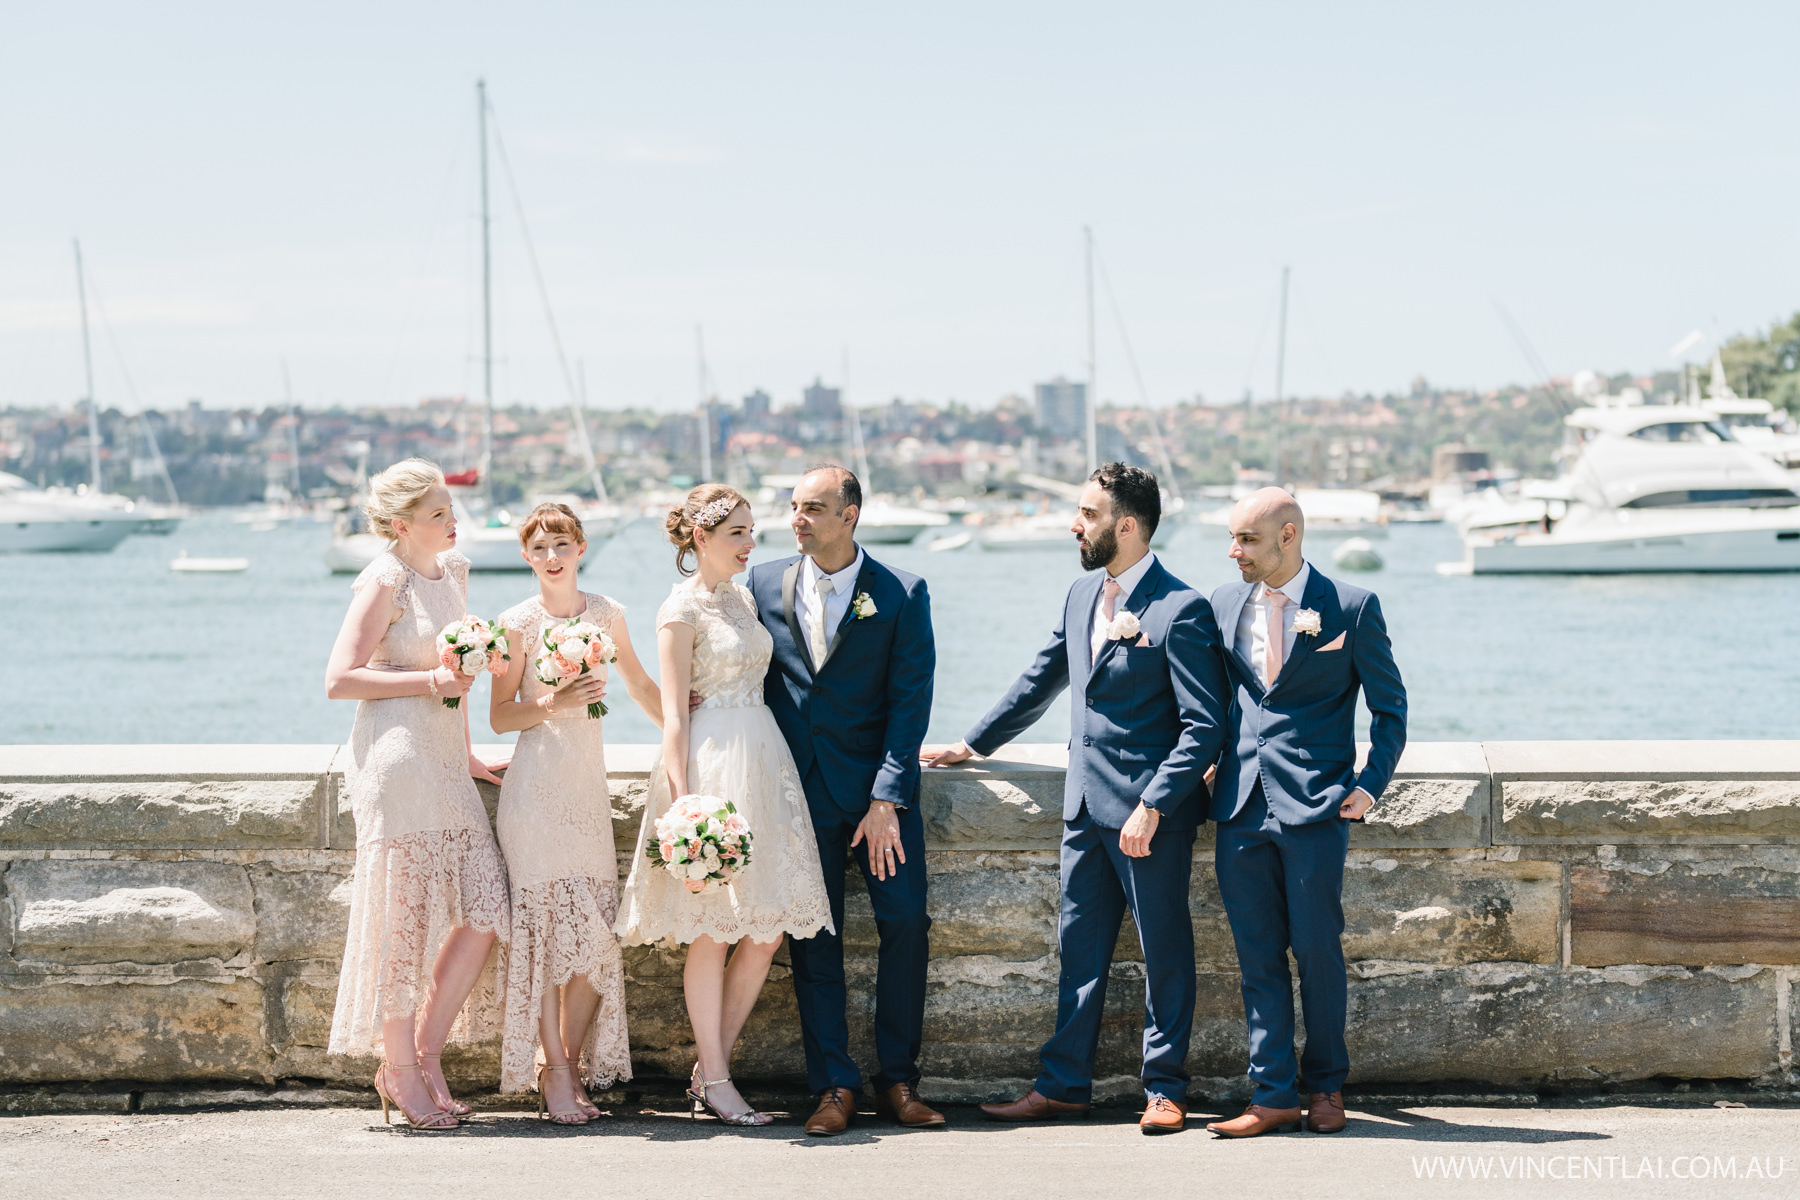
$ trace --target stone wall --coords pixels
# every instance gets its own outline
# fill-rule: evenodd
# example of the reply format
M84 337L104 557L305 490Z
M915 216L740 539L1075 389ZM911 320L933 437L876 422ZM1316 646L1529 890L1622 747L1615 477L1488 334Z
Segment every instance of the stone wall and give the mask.
M1800 953L1800 742L1561 743L1413 744L1386 799L1353 835L1345 893L1354 1083L1600 1089L1651 1079L1743 1081L1791 1089ZM367 1081L373 1062L328 1057L325 1047L344 929L355 829L341 799L340 750L327 746L0 746L0 1085L89 1081L192 1082ZM942 1100L979 1099L1025 1087L1054 1016L1061 746L1017 745L982 766L928 773L924 796L933 927L924 1090ZM1201 982L1190 1065L1202 1092L1242 1095L1246 1044L1231 941L1212 873L1210 829L1202 831L1190 896ZM629 1008L639 1077L684 1075L692 1057L682 1010L679 952L629 951ZM1100 1095L1135 1095L1143 965L1129 920L1120 940L1100 1052ZM739 1076L789 1086L802 1078L797 1022L783 951L739 1053ZM635 835L652 748L616 746L609 756L622 875ZM866 901L853 885L848 923L854 1036L867 1049L875 936ZM446 1056L453 1078L474 1086L497 1077L493 1045Z

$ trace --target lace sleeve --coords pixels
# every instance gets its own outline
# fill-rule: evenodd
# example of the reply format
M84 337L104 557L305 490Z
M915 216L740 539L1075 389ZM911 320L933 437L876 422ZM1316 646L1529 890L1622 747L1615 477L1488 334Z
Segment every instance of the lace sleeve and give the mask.
M506 630L515 649L528 644L535 632L537 613L536 605L530 600L515 605L501 613L497 619L498 624Z
M608 629L614 621L625 616L625 607L611 597L597 594L589 594L586 616L589 621L604 629Z
M466 597L470 565L470 559L458 551L450 550L442 553L438 558L444 570L452 574Z
M678 585L658 609L656 626L659 630L665 626L678 623L685 624L697 629L699 624L699 604L691 589L684 585Z
M753 591L746 585L734 583L734 587L750 611L752 615L760 619L760 612Z
M384 551L373 560L359 574L351 585L353 592L359 593L369 586L389 587L393 589L391 599L396 609L405 610L408 604L411 575L410 569L390 552Z

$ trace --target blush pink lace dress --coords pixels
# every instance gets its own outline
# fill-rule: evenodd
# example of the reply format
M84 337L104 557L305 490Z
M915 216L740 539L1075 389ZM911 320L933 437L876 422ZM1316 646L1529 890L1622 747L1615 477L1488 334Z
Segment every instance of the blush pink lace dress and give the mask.
M727 580L709 594L696 577L677 586L658 611L657 627L683 623L695 634L690 687L704 699L691 715L687 782L694 793L731 800L749 821L753 839L751 861L730 884L693 895L665 869L653 867L645 856L646 838L672 801L660 755L652 769L646 806L617 927L623 943L691 942L703 934L728 944L746 936L765 943L783 934L804 938L832 925L820 858L809 812L792 754L763 698L763 683L774 645L748 589Z
M450 710L428 695L360 701L351 737L344 787L355 818L357 847L347 937L329 1043L332 1053L380 1053L383 1023L415 1014L428 994L437 953L452 928L466 926L506 936L509 926L507 881L484 807L469 773L463 710ZM439 555L442 576L435 581L417 574L391 553L380 554L354 581L355 591L373 585L392 586L392 621L368 663L373 669L426 670L436 667L435 638L443 626L466 615L467 558L453 550ZM465 1042L490 1037L500 1022L492 960L459 1018L450 1039Z
M601 719L590 719L582 705L521 732L500 795L497 829L511 883L512 927L505 984L505 1018L501 1057L501 1092L532 1090L539 1047L539 1021L544 992L583 974L602 1000L583 1041L576 1066L586 1087L602 1089L632 1077L624 1001L623 961L612 926L618 909L617 869ZM532 704L554 689L538 681L532 666L544 624L567 620L549 615L535 596L500 615L516 657L523 654L526 665L518 698ZM584 619L605 630L624 615L623 607L605 596L586 594Z

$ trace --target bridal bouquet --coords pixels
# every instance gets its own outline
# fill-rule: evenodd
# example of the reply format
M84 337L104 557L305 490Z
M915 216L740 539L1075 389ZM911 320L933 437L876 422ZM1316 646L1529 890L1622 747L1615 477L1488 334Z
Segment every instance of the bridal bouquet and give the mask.
M466 616L442 629L436 639L439 662L442 666L469 676L475 676L485 670L497 676L503 674L510 659L510 646L503 628L472 616ZM442 702L445 707L455 709L460 708L460 697L443 697Z
M541 647L535 664L538 680L549 686L556 687L583 674L602 671L605 665L616 660L616 648L610 636L599 627L578 617L561 624L547 624L541 635ZM602 700L587 705L588 717L593 720L609 712Z
M734 805L717 797L691 794L676 798L667 812L655 821L655 837L648 846L646 854L652 865L668 870L690 893L701 893L714 883L729 884L735 873L750 862L752 834L747 821Z

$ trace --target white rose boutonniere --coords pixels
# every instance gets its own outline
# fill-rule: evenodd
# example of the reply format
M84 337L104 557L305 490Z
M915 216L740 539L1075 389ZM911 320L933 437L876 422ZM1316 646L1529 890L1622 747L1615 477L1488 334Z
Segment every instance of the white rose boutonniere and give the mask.
M1128 610L1115 615L1109 624L1107 634L1110 640L1134 640L1140 636L1141 628L1137 616Z
M865 619L877 614L878 609L867 591L856 594L852 602L852 611L857 620Z
M1316 635L1321 632L1321 613L1308 609L1298 609L1294 615L1294 630L1296 634Z

